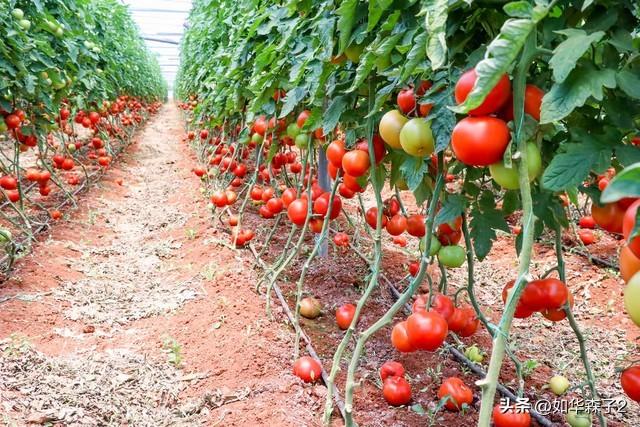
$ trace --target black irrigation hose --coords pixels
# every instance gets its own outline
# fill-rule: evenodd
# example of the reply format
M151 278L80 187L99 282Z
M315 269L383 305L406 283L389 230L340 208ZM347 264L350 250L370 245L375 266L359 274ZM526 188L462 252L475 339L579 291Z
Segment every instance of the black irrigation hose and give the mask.
M283 309L291 324L296 327L295 319L277 283L274 283L272 287L275 292L277 297L280 302ZM314 348L310 339L303 330L301 326L297 325L300 330L300 336L305 342L308 353L315 359L319 361L321 360ZM345 411L344 404L339 394L339 392L335 384L333 384L332 389L335 403L338 408L343 419L345 419ZM264 262L260 257L252 244L247 245L258 263L260 263L261 267L265 268L266 266ZM321 363L321 375L325 386L328 382L328 374Z

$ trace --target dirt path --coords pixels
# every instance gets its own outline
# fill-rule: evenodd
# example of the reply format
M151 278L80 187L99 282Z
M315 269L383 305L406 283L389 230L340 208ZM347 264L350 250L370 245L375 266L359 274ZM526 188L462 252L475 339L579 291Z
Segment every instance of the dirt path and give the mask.
M79 209L73 212L36 246L33 254L20 261L12 278L0 286L0 419L7 424L58 422L64 425L239 425L300 426L317 424L325 390L322 386L304 387L290 374L291 334L278 312L276 322L265 317L263 300L251 290L257 276L246 258L218 243L228 237L211 229L205 201L199 192L197 179L190 171L194 164L187 147L178 145L183 132L177 108L167 104L102 183L79 203Z

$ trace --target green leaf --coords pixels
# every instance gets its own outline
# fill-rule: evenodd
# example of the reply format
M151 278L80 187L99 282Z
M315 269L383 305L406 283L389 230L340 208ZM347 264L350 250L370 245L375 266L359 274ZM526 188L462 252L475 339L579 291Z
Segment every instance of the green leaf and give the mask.
M438 226L445 223L452 223L462 214L465 209L466 205L466 199L461 195L451 195L446 199L441 208L438 212L435 219L434 223L434 227Z
M424 175L428 173L428 164L424 160L424 158L406 155L400 167L400 170L405 181L410 190L413 191L422 183Z
M458 113L466 113L482 104L487 95L496 85L502 77L507 72L522 49L526 40L535 29L537 24L548 12L548 7L536 6L532 12L532 19L509 19L503 25L498 36L487 47L485 58L476 65L475 70L477 77L474 87L463 103L451 109Z
M601 203L613 203L627 197L640 197L640 163L635 163L618 173L609 184L602 193L600 200Z
M581 143L569 143L564 145L565 153L556 154L549 165L545 170L542 179L542 184L545 189L552 191L560 191L572 187L576 187L582 183L594 166L606 161L610 160L612 150L611 146L600 144L592 138L583 135L584 141Z
M336 12L339 17L337 27L339 34L339 51L342 53L349 43L355 22L356 12L358 0L343 0Z
M470 236L473 241L474 250L477 258L481 261L485 258L490 251L493 243L497 236L495 230L501 230L507 232L511 231L501 212L492 207L485 206L481 209L478 205L474 205L471 211L472 218L470 222Z
M635 163L640 162L640 148L636 146L630 145L618 145L614 147L617 160L625 167L627 167Z
M340 119L340 117L345 110L350 101L351 97L347 96L338 96L332 100L324 114L324 118L322 122L323 132L325 135L334 130Z
M307 94L307 89L303 87L297 87L288 92L284 100L284 104L280 113L279 118L283 118L287 116L290 112L294 110L297 106L304 98Z
M540 124L550 123L561 120L571 113L574 109L583 105L589 97L593 97L600 102L603 98L603 87L612 88L616 87L615 71L608 69L600 70L588 65L573 70L565 81L559 84L554 84L550 91L544 95L542 102Z
M420 33L414 40L414 44L412 48L407 55L407 59L402 72L400 79L401 81L405 81L414 71L420 62L424 60L426 56L426 52L424 48L424 44L426 43L427 35L426 33Z
M556 83L563 83L569 74L575 67L577 62L584 54L590 48L591 44L595 43L601 40L605 33L600 31L588 35L584 30L574 29L567 29L562 31L556 31L560 34L566 35L568 38L558 45L554 50L551 58L549 64L553 71L553 76Z
M640 75L636 72L626 69L621 71L616 74L616 80L619 87L624 92L629 96L636 99L640 99Z
M367 30L368 32L372 31L380 19L385 10L393 3L393 0L369 0L369 6L368 25Z
M430 61L432 70L436 70L440 68L446 63L447 57L446 29L446 25L448 17L448 0L426 0L424 5L425 17L425 24L427 32L426 50L426 54Z
M533 7L530 2L524 0L507 3L503 8L504 12L511 17L518 18L528 18L532 17Z

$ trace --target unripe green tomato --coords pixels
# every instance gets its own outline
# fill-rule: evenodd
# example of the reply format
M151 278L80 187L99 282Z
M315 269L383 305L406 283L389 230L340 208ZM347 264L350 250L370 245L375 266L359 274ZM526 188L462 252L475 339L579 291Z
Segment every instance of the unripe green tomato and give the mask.
M254 133L251 138L251 142L255 143L257 145L263 142L263 138L260 134Z
M45 71L41 71L39 75L41 79L45 80L49 78L49 76L47 72Z
M55 88L53 89L59 90L63 89L66 85L66 82L64 81L58 81L60 82L55 82L53 86Z
M4 120L0 120L0 133L3 133L8 131L8 128Z
M466 349L464 354L467 358L473 362L477 363L481 363L484 359L484 356L478 347L474 344Z
M301 130L300 129L297 125L296 123L290 123L287 128L286 133L290 138L294 139L299 135Z
M455 268L459 267L464 264L465 258L465 250L461 246L455 245L450 245L441 247L437 254L438 260L443 266L451 268Z
M213 203L209 202L207 205L207 208L212 211L215 209L215 205Z
M399 136L401 145L403 150L409 154L416 157L423 157L431 155L434 150L434 140L430 125L431 124L422 118L413 118L403 125Z
M580 412L573 408L568 411L566 416L566 420L568 424L572 427L591 427L592 423L592 419L591 414L584 412Z
M92 45L93 45L92 42L91 42L87 40L86 39L83 43L86 49L91 49Z
M51 21L47 21L46 24L49 30L53 32L55 32L58 27L57 23Z
M360 59L360 57L364 49L364 45L358 45L354 43L349 46L345 49L345 55L350 61L354 63L358 63Z
M625 309L628 315L631 319L636 325L640 326L640 272L631 277L624 290L624 301Z
M29 20L23 19L18 22L18 23L21 28L26 31L30 29L31 25L31 23Z
M238 141L241 145L245 145L249 143L250 142L250 138L248 137L244 137L242 138Z
M55 35L59 38L63 37L64 33L64 31L62 27L58 27L55 31Z
M295 145L300 149L304 149L308 148L309 144L309 139L307 134L299 134L295 139Z
M514 162L511 169L506 167L502 161L489 166L491 175L495 182L503 188L511 190L516 190L520 188L518 177L518 165ZM532 181L538 177L542 169L542 160L540 151L535 143L527 143L527 161L529 177L529 180Z
M0 243L6 243L11 241L12 239L12 235L10 231L6 229L1 229L0 227Z
M18 8L14 8L11 13L15 20L22 20L24 17L24 11Z
M53 82L50 78L48 78L44 80L44 84L47 86L52 86Z
M70 153L74 153L76 151L76 147L75 144L68 144L67 148Z
M429 253L430 256L433 256L437 254L441 247L441 245L438 239L435 235L432 235ZM425 235L424 237L422 237L419 243L419 247L422 252L426 252L426 241L427 239Z
M549 381L549 387L553 393L559 396L564 394L568 389L570 385L569 381L565 376L557 375L552 377Z

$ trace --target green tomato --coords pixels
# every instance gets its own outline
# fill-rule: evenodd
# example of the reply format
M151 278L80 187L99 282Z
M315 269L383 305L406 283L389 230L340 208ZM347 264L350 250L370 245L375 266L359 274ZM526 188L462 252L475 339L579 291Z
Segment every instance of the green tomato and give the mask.
M431 124L422 118L413 118L403 125L399 135L400 143L404 151L413 156L418 157L423 157L431 155L434 150L434 140L430 125Z
M48 28L51 32L55 32L58 27L57 23L51 21L47 21L46 24Z
M21 19L18 23L21 28L26 31L30 29L31 25L31 23L30 21L25 19Z
M87 40L86 39L83 43L86 49L91 49L93 45L93 43Z
M640 326L640 273L636 273L629 281L627 285L624 290L624 301L625 309L628 315L631 319L636 325Z
M295 139L295 145L300 149L304 149L308 148L309 144L309 140L308 135L303 133L304 134L299 134Z
M570 385L569 381L565 376L557 375L552 377L549 381L549 387L553 393L559 396L564 394L568 390Z
M63 37L64 33L64 31L62 27L58 27L55 31L55 35L59 38Z
M439 241L435 235L432 235L430 248L429 253L430 256L433 256L437 254L441 247L441 245ZM419 247L422 252L426 252L426 236L422 238L421 239L419 243Z
M257 145L262 143L264 137L259 134L255 133L256 134L253 134L250 141Z
M10 231L6 229L1 229L0 227L0 243L6 243L11 241L12 239L12 235Z
M405 191L409 189L408 186L403 178L399 177L401 178L398 178L395 184L396 188L402 191Z
M464 264L465 258L465 250L461 246L455 245L450 245L441 247L437 254L439 262L446 267L453 268L459 267Z
M76 151L76 147L75 144L68 144L67 148L70 153L74 153Z
M484 355L477 346L475 344L471 346L466 348L465 353L464 353L467 358L473 362L477 363L481 363L484 359Z
M24 17L24 11L18 8L14 8L11 13L13 17L17 20L22 20Z
M287 128L286 133L290 138L294 139L299 135L301 130L300 129L297 125L296 123L290 123Z
M566 420L568 424L572 427L591 427L592 423L592 419L591 414L584 412L580 412L573 408L568 411L566 416Z
M364 49L364 45L351 44L351 45L346 48L344 53L349 60L354 63L358 63L360 59L360 57Z
M8 131L8 128L4 120L0 120L0 133L3 133Z
M39 74L41 79L45 80L49 78L49 76L47 72L45 71L43 71Z
M245 136L245 137L242 138L238 140L239 144L244 145L248 144L250 142L250 138Z
M495 182L503 188L511 190L516 190L520 188L518 177L518 167L515 161L512 165L512 168L507 168L502 161L489 166L491 175ZM528 143L527 148L527 156L529 180L532 181L538 177L542 169L542 160L540 151L535 143Z

